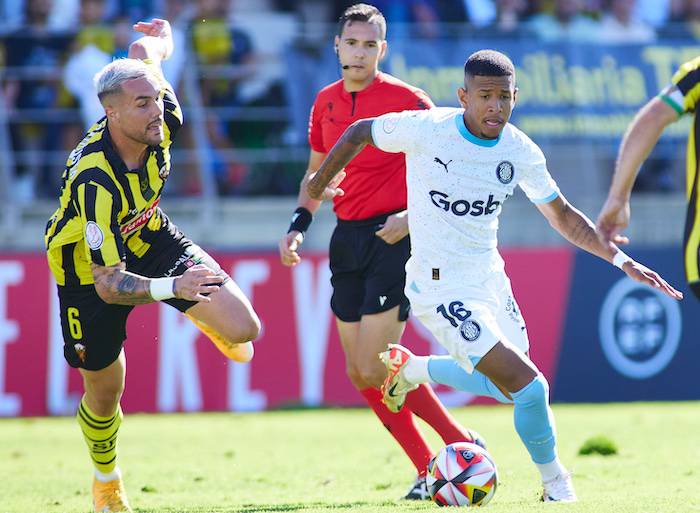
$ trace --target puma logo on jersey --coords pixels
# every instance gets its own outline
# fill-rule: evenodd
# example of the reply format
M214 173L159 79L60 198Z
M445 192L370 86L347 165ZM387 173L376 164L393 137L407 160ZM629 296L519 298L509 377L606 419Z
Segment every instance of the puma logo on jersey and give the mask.
M445 168L446 173L449 172L448 167L448 165L453 161L451 160L450 160L446 163L443 162L440 158L436 157L435 156L434 161L435 163L439 163L441 165Z
M387 299L387 296L379 296L379 300L380 306L384 306L385 303Z

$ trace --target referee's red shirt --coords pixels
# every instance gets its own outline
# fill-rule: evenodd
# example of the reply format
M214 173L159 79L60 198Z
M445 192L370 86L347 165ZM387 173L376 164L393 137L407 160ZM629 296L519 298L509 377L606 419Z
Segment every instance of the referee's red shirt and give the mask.
M309 125L309 141L313 151L327 154L349 125L360 119L379 116L386 113L430 108L434 106L427 93L381 71L374 81L362 91L350 93L344 90L342 79L329 85L318 93L311 111ZM404 153L386 153L369 145L345 167L347 175L340 186L346 195L334 198L334 210L338 218L344 220L362 220L390 212L405 209L407 200Z

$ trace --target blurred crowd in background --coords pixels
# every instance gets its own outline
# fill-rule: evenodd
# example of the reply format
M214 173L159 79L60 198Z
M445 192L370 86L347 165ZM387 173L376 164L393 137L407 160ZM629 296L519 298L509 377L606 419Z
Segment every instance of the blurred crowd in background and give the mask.
M309 0L0 0L0 106L0 128L5 127L6 138L0 132L0 158L12 159L10 182L12 198L20 203L57 196L64 159L90 125L103 115L92 85L92 75L113 58L124 57L135 34L130 26L137 20L163 16L171 22L178 51L164 66L164 74L177 90L187 115L200 114L200 123L189 124L177 144L177 150L199 148L199 153L190 151L178 158L170 193L188 195L202 193L202 160L208 160L212 175L211 185L217 195L295 195L308 152L305 142L289 130L287 106L294 101L285 85L285 53L292 47L315 53L330 46L339 14L354 1ZM652 43L659 38L700 39L700 0L377 0L372 2L387 16L389 42L394 37L439 38L469 34L480 37L517 38L577 43L634 44Z

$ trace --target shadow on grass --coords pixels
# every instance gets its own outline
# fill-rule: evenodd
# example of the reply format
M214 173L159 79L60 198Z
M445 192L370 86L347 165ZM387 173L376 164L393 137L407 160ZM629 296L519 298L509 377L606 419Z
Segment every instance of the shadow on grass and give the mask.
M322 508L328 510L343 510L370 505L371 503L363 501L332 504L325 502L308 503L286 504L269 504L245 505L235 511L240 513L253 513L276 512L299 511Z
M379 502L356 501L354 502L338 503L316 502L309 503L249 504L233 507L228 507L181 509L160 508L156 511L160 513L240 513L290 512L320 509L327 511L341 511L370 506L377 509L391 508L391 510L396 510L396 503L391 501ZM155 513L155 510L137 508L135 511L142 513Z

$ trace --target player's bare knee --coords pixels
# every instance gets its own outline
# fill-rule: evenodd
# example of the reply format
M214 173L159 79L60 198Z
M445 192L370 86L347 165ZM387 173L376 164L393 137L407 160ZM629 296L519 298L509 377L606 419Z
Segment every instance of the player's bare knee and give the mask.
M249 338L246 340L255 340L259 336L261 329L261 322L258 316L253 312L250 320L249 333Z
M222 330L219 335L225 338L229 343L236 344L240 344L254 340L260 335L261 325L259 318L254 314L247 317L231 323Z
M238 326L238 332L239 330L237 343L242 343L255 340L259 336L261 328L261 323L258 317L254 313L246 319Z
M362 390L370 386L366 384L362 378L362 375L360 371L357 366L349 362L348 362L346 366L346 373L348 377L353 385L357 390Z
M378 389L383 383L383 382L386 377L386 372L382 366L373 365L367 362L358 365L361 378L367 385Z
M548 403L549 399L549 385L545 377L540 373L526 385L521 389L515 392L513 396L514 402L521 405L527 406L545 403Z
M528 366L516 365L510 366L501 366L498 371L491 374L487 373L492 381L502 389L510 393L514 393L523 388L533 381L539 374L536 368L532 368Z
M532 376L526 377L513 372L499 377L499 381L496 383L500 388L504 389L511 394L520 390L526 386L531 382L533 378Z
M123 387L117 384L96 388L92 388L89 393L89 402L97 415L104 416L109 416L115 411L120 401L123 391Z

